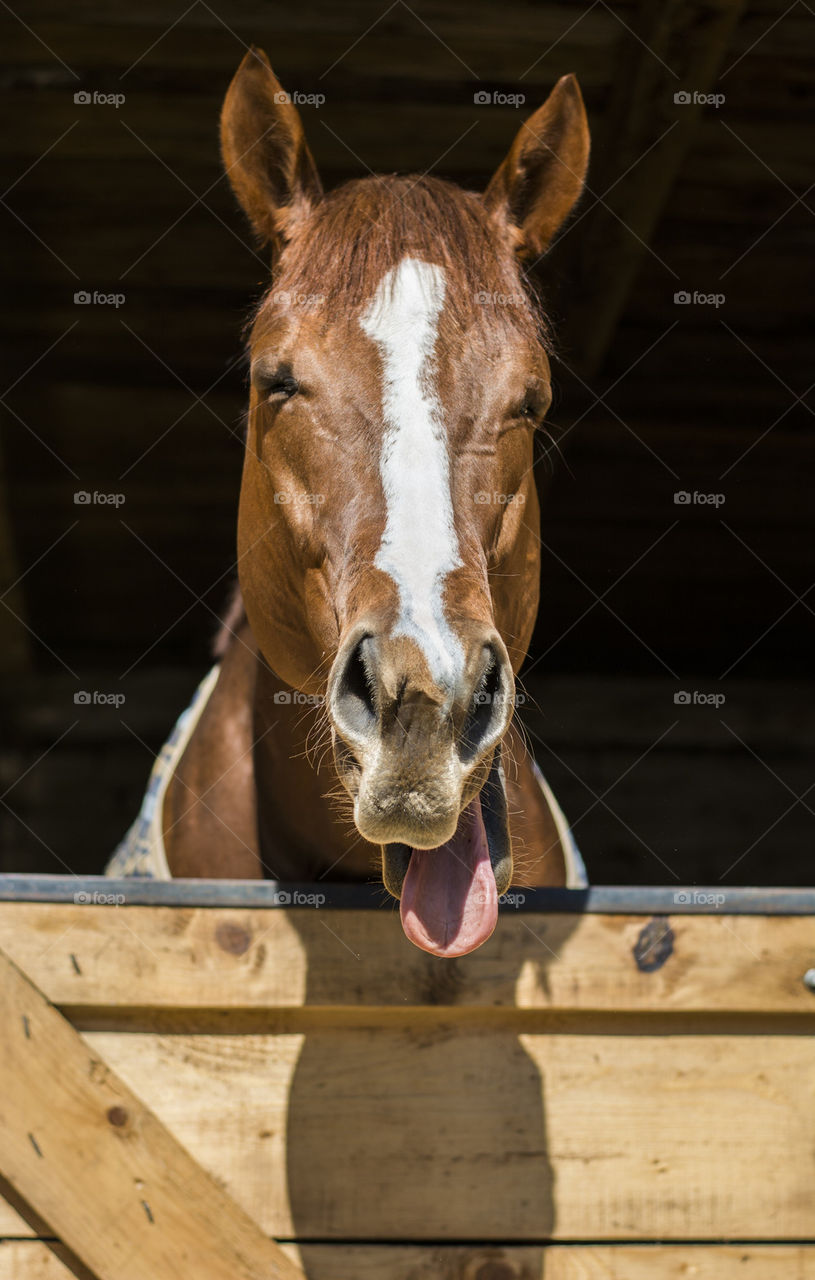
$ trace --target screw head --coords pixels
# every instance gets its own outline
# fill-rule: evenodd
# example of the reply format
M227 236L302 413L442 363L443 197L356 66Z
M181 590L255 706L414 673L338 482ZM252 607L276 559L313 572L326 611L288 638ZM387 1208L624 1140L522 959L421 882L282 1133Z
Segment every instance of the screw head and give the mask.
M803 982L807 989L814 993L815 993L815 968L810 968L803 976Z

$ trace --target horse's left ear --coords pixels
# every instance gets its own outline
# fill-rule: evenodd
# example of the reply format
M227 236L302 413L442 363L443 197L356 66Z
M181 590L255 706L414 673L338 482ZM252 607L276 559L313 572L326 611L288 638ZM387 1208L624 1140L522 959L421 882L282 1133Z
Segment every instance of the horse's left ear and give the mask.
M566 75L560 79L547 100L520 129L509 153L493 177L483 197L488 208L515 228L520 236L519 250L523 256L540 255L547 247L575 204L583 188L588 162L590 141L588 123L581 93L575 75Z
M261 244L270 244L277 248L288 238L293 227L322 195L321 183L308 146L298 111L272 71L265 52L252 47L243 59L228 89L221 114L221 140L224 165L232 187Z

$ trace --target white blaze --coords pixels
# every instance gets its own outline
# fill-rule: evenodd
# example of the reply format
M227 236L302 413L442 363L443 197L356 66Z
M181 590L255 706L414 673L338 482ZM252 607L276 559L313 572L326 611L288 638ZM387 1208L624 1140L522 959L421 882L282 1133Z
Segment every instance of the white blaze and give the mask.
M427 366L436 342L438 320L445 298L445 275L441 267L407 257L384 277L361 320L362 329L378 345L383 365L383 410L385 426L380 465L386 508L386 526L374 564L393 578L399 590L400 614L393 633L411 637L421 648L434 679L449 686L465 665L462 647L445 618L442 600L444 578L462 563L454 523L447 444L441 407L427 377Z

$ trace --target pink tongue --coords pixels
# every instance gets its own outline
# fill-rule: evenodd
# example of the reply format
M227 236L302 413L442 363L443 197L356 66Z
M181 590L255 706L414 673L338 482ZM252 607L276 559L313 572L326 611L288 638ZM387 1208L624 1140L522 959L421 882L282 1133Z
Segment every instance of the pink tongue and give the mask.
M402 890L400 912L405 935L418 947L437 956L452 957L469 953L486 941L494 930L498 915L497 891L482 816L480 798L476 797L461 814L456 832L446 844L435 849L412 851Z

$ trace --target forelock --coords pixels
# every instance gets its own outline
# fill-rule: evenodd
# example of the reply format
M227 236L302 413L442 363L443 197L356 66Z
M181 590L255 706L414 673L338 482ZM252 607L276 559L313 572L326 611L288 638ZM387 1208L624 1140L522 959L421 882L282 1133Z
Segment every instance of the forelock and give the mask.
M366 178L349 183L326 195L285 248L277 264L273 285L260 304L261 313L281 296L314 311L328 325L338 317L356 318L373 297L383 277L408 256L441 266L446 276L446 322L465 331L484 323L546 345L547 328L539 301L521 274L510 233L492 220L479 197L443 180L425 176Z

